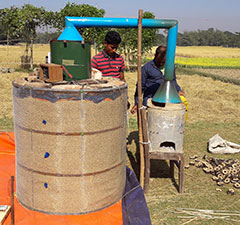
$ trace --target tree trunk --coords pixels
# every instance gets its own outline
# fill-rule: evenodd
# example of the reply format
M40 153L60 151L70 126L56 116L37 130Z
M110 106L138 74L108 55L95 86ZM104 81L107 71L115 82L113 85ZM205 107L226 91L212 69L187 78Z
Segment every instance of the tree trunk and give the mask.
M125 56L126 68L128 72L130 70L130 66L129 57L128 51L126 48L124 52Z
M30 67L30 57L28 56L29 44L30 43L26 42L26 46L25 51L23 56L21 56L21 67L25 69L29 69Z
M30 62L30 69L33 69L33 40L31 40L30 51L31 49Z
M8 51L9 39L9 31L8 29L7 40L7 65L8 63L8 57L9 59L8 55Z

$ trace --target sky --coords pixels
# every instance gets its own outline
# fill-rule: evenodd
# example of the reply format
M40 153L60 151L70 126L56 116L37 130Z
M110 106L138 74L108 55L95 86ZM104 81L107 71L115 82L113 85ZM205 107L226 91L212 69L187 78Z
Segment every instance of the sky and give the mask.
M67 2L79 4L88 4L104 10L106 11L105 17L137 18L139 9L152 12L157 19L177 19L179 23L179 32L189 31L206 30L209 28L217 29L223 31L240 32L240 0L164 0L122 0L118 1L114 0L87 0L83 1L59 0L0 0L0 8L7 8L11 6L21 7L25 4L31 4L37 7L41 6L50 11L58 11L63 8L67 3Z

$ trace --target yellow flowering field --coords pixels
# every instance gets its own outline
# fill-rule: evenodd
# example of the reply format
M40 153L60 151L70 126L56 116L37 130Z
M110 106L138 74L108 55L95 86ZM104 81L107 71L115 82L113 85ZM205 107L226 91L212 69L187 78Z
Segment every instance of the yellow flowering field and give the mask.
M218 46L187 46L185 47L181 46L177 46L176 49L176 57L175 62L180 65L188 67L214 68L240 68L240 48L229 48Z
M224 58L214 57L216 58L210 57L193 57L189 58L185 57L176 57L175 62L176 64L188 67L199 67L216 68L220 68L218 67L225 68L240 68L240 57L234 58Z
M182 66L189 67L212 68L239 68L240 70L240 48L230 48L218 46L177 46L176 48L176 52L175 63ZM155 51L157 47L153 47L151 52L147 54L145 54L148 60L151 60L154 56Z

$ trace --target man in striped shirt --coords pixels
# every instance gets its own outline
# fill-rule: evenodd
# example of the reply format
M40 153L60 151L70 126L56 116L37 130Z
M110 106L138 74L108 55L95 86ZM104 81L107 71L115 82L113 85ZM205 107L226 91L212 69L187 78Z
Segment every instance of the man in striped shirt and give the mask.
M117 48L121 41L121 38L119 34L115 31L110 31L105 35L104 47L103 51L100 52L92 58L91 63L91 67L101 71L103 77L109 77L118 78L121 80L125 81L124 77L124 73L125 65L123 57L116 53Z

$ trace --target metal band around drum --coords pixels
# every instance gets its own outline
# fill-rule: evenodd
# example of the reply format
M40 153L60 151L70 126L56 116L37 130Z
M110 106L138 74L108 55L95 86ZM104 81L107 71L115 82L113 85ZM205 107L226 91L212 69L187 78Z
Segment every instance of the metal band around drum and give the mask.
M104 170L94 172L90 173L78 174L66 174L52 173L44 172L36 170L23 166L21 163L17 162L17 165L22 168L28 171L43 175L51 176L62 177L77 177L90 176L99 174L107 172L122 165L125 161L124 160L119 163L111 167Z
M123 126L119 126L112 128L103 130L88 132L82 132L84 131L80 132L73 133L57 132L44 131L28 128L26 128L21 126L16 123L15 122L15 126L16 126L21 129L25 131L28 131L33 133L37 133L50 135L65 136L81 136L98 134L102 133L106 133L108 132L117 130L123 128Z
M29 206L22 202L21 199L18 198L18 201L26 208L34 211L43 213L51 215L82 215L84 214L96 212L102 210L111 206L118 202L120 200L116 201L115 201L105 206L95 210L91 210L82 212L73 213L69 213L61 212L62 213L56 212L51 212L37 209Z

